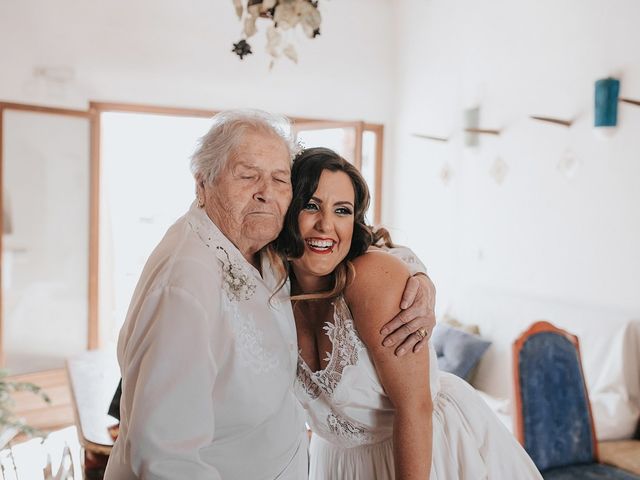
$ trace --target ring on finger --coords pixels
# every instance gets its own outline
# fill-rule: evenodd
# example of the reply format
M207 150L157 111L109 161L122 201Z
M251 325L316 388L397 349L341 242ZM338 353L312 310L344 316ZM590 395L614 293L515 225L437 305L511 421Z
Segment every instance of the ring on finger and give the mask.
M419 329L414 333L419 337L419 340L421 340L426 337L428 336L428 332L426 328L423 327Z

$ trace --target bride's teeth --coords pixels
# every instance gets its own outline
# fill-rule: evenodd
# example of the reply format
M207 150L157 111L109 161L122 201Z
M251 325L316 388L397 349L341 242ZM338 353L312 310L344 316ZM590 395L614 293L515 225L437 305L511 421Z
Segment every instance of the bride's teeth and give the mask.
M308 240L307 242L309 246L310 246L317 249L328 249L333 247L334 243L333 241L329 240L325 241L315 240Z

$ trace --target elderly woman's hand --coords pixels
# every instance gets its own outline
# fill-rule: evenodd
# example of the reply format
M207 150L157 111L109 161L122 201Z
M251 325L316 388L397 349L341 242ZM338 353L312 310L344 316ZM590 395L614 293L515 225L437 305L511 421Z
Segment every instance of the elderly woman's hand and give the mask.
M395 348L396 355L401 356L412 350L417 353L425 346L436 322L434 310L435 304L435 286L427 275L418 274L408 279L400 306L401 312L389 322L383 326L380 333L386 336L382 342L384 346Z

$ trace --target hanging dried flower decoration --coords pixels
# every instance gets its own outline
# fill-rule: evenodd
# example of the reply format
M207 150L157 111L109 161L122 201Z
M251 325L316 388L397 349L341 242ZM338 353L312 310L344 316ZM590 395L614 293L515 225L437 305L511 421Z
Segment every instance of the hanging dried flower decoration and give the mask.
M242 60L244 56L252 53L250 44L246 40L257 33L256 21L260 18L267 19L271 24L266 31L267 41L267 52L272 58L271 67L274 61L284 55L297 64L298 57L297 52L291 40L295 29L299 25L308 38L314 38L320 34L321 15L318 9L318 1L306 0L233 0L236 13L243 26L243 33L245 38L234 44L232 52L237 54Z

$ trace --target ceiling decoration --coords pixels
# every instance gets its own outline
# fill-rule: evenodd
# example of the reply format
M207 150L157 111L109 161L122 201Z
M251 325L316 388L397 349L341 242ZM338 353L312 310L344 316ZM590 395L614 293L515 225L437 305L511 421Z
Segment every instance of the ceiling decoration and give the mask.
M294 43L297 32L302 31L307 37L312 39L320 35L321 16L318 7L318 1L306 0L232 0L237 15L242 25L243 38L233 45L232 52L236 54L242 59L247 55L254 53L248 40L258 33L257 25L265 22L268 26L266 32L267 42L266 51L272 58L271 67L277 59L284 56L297 64L298 56Z

